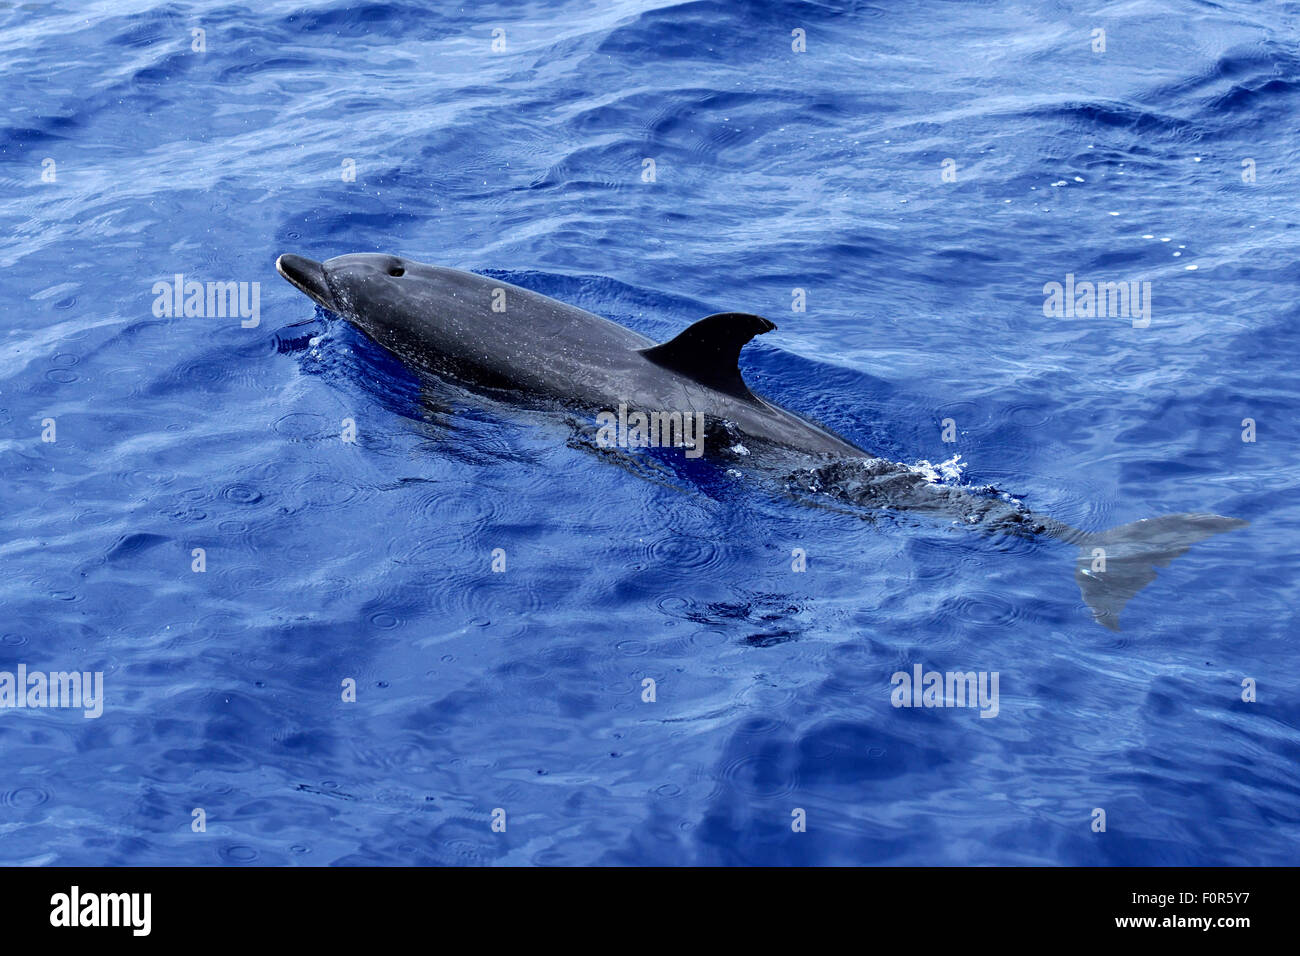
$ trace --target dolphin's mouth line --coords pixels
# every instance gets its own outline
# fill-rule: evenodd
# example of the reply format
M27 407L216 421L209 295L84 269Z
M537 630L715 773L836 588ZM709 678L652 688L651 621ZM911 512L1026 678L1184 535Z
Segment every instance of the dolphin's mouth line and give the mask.
M292 285L322 307L338 313L335 291L329 282L328 274L321 263L294 254L283 254L276 259L276 271Z

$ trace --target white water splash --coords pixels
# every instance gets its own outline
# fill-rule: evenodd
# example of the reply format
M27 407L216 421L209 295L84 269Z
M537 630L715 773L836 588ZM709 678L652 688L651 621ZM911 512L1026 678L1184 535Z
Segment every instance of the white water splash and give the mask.
M912 472L921 476L931 483L959 483L967 464L960 461L962 454L956 454L951 458L937 464L932 463L927 460L922 460L912 465L907 466Z

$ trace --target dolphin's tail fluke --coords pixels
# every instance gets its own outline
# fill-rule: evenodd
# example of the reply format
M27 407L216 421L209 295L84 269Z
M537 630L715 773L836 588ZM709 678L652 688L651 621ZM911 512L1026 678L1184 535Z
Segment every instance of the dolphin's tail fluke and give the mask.
M1218 534L1246 526L1247 521L1210 514L1176 514L1141 520L1096 533L1077 532L1070 538L1080 549L1074 575L1083 597L1098 623L1112 630L1119 631L1119 614L1130 599L1157 577L1155 568L1168 566L1173 559L1182 555L1194 544Z

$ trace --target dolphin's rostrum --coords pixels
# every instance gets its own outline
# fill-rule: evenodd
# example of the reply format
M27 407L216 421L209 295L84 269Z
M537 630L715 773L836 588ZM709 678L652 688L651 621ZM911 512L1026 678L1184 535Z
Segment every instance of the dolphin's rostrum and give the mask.
M625 406L647 412L673 410L731 423L750 441L780 452L813 456L820 469L803 468L792 484L815 493L830 479L841 497L895 509L956 514L965 522L1003 533L1052 536L1079 547L1075 579L1097 622L1117 631L1119 612L1164 566L1201 540L1245 525L1246 521L1209 514L1166 515L1091 534L1029 511L1014 502L932 482L915 468L877 458L832 432L752 393L737 367L740 351L754 336L776 329L770 320L749 313L727 312L704 317L662 345L604 318L501 280L385 254L368 253L339 256L323 263L292 254L280 255L275 265L282 276L324 308L343 317L417 371L548 398L589 411Z

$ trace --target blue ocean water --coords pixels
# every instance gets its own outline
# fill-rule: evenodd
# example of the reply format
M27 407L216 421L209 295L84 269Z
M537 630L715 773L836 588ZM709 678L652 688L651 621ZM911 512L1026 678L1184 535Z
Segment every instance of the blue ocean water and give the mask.
M1296 663L1298 423L1300 4L1145 0L1117 6L1033 2L799 3L165 3L117 1L0 5L0 264L4 305L0 370L0 669L103 671L103 716L64 709L0 710L0 861L10 864L1294 864L1300 825L1300 683ZM1068 546L985 537L931 517L875 521L799 501L733 467L664 476L635 454L620 467L574 439L572 423L449 390L433 403L410 372L275 275L280 252L319 257L380 250L505 278L664 339L706 313L736 309L769 315L780 328L747 347L741 366L754 388L891 460L935 464L951 483L1002 488L1035 510L1091 531L1163 513L1212 511L1251 525L1194 547L1129 603L1118 634L1094 624L1078 593ZM1000 710L893 708L891 675L915 667L1000 674ZM217 316L155 316L155 284L173 278L260 283L256 326ZM1067 279L1150 283L1150 319L1044 316L1044 285Z

